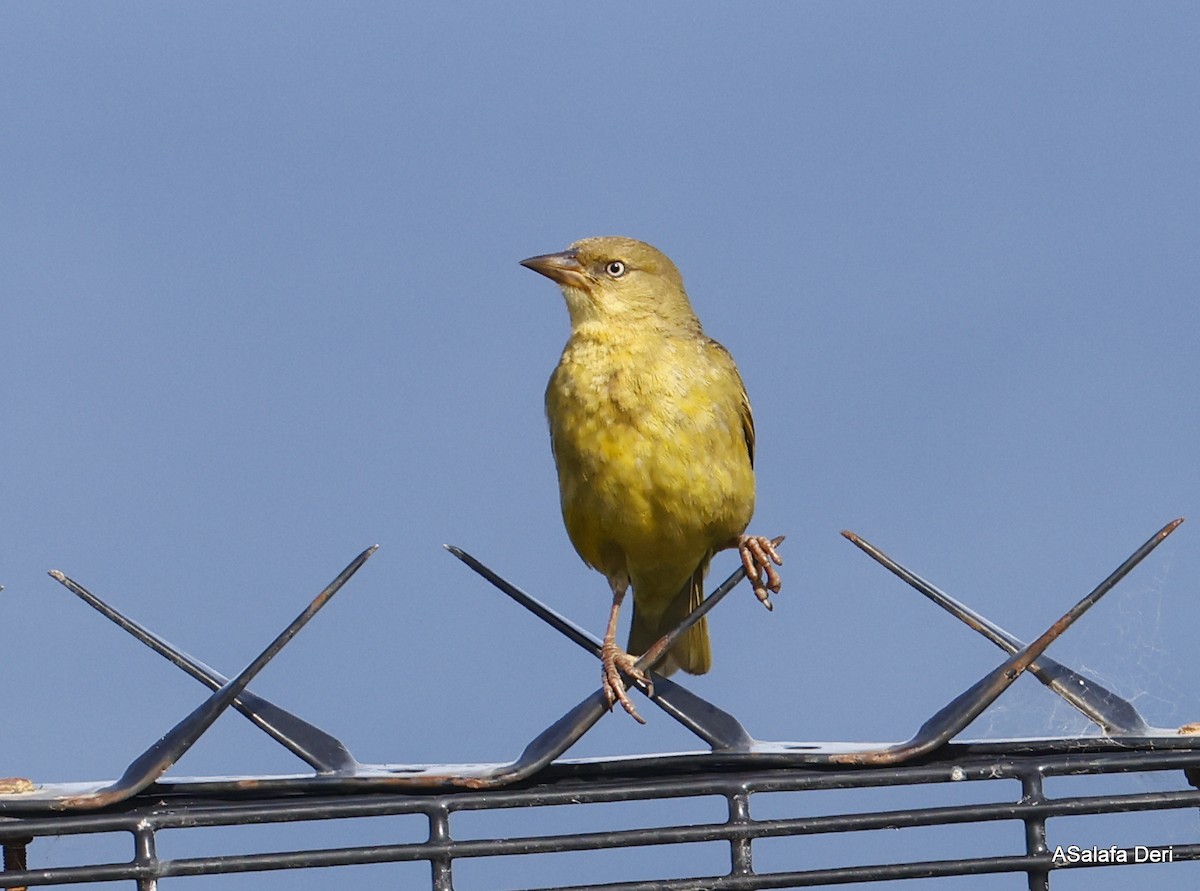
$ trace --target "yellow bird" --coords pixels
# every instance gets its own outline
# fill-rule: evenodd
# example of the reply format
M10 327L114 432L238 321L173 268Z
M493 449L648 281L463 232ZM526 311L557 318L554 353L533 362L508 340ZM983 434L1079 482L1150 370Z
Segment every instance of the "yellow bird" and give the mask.
M770 540L744 534L754 509L754 428L748 396L732 358L724 347L705 335L689 301L678 269L662 252L642 242L618 236L579 240L565 251L520 261L560 285L569 311L572 332L546 390L546 410L559 480L562 512L569 537L584 562L607 576L613 600L602 651L603 681L610 708L617 701L640 722L620 672L647 683L646 675L634 667L635 655L642 654L701 602L703 577L716 550L738 548L757 597L770 609L768 590L779 592L781 579L772 564L783 565ZM706 619L700 620L673 648L657 670L665 676L680 668L695 675L707 672L712 660ZM634 609L627 652L618 649L615 639L619 608L632 584Z

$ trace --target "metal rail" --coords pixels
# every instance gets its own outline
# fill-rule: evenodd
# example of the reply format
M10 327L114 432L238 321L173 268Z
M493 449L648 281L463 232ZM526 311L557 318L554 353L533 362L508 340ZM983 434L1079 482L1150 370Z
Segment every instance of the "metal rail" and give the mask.
M1200 793L1186 781L1184 771L1200 769L1200 741L1184 739L1187 749L1155 748L1162 741L1147 740L1133 748L1107 740L1078 740L953 744L927 764L833 769L787 764L788 755L770 768L755 767L750 755L715 764L711 755L680 755L616 762L557 763L534 783L484 791L287 794L251 793L231 782L222 787L210 781L163 782L106 813L76 813L0 822L0 840L34 837L33 860L44 838L101 833L126 834L129 858L80 866L37 866L0 873L0 888L130 880L143 891L173 877L379 864L425 863L424 886L438 891L490 887L577 889L598 887L618 891L785 888L997 873L1013 874L1014 888L1049 889L1052 875L1064 869L1130 867L1153 856L1171 864L1182 885L1200 883L1200 835L1196 819ZM245 840L239 837L238 851L175 858L158 855L160 834L166 830L196 832L211 827L358 821L411 814L416 821L392 825L393 843L314 847L310 831L297 844L244 852ZM672 821L638 827L547 834L527 831L518 809L536 809L542 825L585 825L605 818L585 815L613 802L669 804ZM1113 835L1111 819L1102 823L1113 847L1072 852L1071 845L1088 835L1080 820L1134 811L1168 813L1173 837L1146 837L1131 830ZM1131 772L1162 789L1119 794L1050 794L1046 789L1047 778ZM972 801L859 811L852 796L854 790L909 787L914 801L941 798L970 785ZM953 827L972 836L962 843L992 852L981 856L935 858L921 848L921 828ZM640 879L610 882L583 858L596 851L639 852ZM801 842L811 836L826 836L835 852L822 858L831 864L815 869ZM505 815L489 824L504 831L479 834L469 815L490 812ZM888 849L909 848L915 857L883 859L871 855L886 834ZM526 884L519 879L537 871L562 884ZM558 854L554 870L533 869L541 854ZM754 868L763 845L771 845L770 869ZM818 815L805 793L825 792ZM469 881L485 867L489 882ZM1056 830L1057 821L1068 818L1072 829ZM409 870L404 886L419 888ZM834 845L840 835L854 842Z

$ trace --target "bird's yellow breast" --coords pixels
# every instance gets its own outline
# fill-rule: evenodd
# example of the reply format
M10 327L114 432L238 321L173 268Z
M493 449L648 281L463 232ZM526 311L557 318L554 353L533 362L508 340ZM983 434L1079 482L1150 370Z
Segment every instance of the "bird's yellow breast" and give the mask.
M547 387L546 405L560 485L562 509L567 532L583 560L610 577L622 573L656 587L654 576L673 593L703 559L744 531L754 508L754 480L744 423L745 399L741 382L727 352L704 337L587 330L574 333Z

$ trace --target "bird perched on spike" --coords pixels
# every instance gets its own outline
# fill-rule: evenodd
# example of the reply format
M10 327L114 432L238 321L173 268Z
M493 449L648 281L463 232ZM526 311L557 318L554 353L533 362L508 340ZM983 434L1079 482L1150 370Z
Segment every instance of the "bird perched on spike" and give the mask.
M648 684L648 677L634 666L636 655L642 654L701 602L703 578L715 551L737 547L757 597L770 609L769 591L780 591L780 578L773 565L783 565L770 540L744 534L754 509L754 427L748 397L732 357L724 347L705 335L686 294L681 275L669 258L649 244L620 236L579 240L565 251L520 261L560 285L569 311L572 332L546 390L546 409L560 485L561 507L568 535L584 562L607 576L613 600L602 651L603 681L610 708L617 701L640 722L620 672ZM705 616L678 641L657 670L666 676L678 669L700 675L711 668L711 650ZM617 648L615 637L620 605L632 585L634 608L627 651Z

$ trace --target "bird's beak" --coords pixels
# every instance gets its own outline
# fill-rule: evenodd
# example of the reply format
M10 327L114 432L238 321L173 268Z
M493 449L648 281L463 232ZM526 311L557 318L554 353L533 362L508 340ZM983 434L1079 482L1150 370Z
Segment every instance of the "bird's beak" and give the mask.
M551 279L560 285L578 288L587 288L588 280L584 272L584 267L579 263L576 251L572 249L558 253L535 256L520 261L521 265L531 269Z

